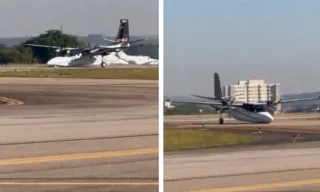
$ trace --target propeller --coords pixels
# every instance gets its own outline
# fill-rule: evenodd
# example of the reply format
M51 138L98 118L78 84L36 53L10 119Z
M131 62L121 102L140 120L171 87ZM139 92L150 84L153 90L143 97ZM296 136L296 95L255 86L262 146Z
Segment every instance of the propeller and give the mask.
M266 105L268 109L271 114L274 114L274 111L276 111L276 107L280 102L281 104L282 99L283 101L283 96L280 100L276 101L269 101L271 100L266 101Z
M89 53L90 61L92 59L94 55L90 52L93 50L91 45L89 41L87 41L87 47L89 47L83 50L83 51L87 53L88 55Z
M229 120L231 118L230 109L230 108L235 101L236 99L237 98L233 96L230 98L230 102L228 110L228 114Z
M87 43L89 49L92 50L91 47L91 45L89 41Z

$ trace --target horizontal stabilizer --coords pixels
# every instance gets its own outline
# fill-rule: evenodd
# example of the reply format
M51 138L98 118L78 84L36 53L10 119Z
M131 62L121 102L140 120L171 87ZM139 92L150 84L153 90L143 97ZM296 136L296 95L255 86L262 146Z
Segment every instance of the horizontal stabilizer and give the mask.
M117 42L115 40L111 40L106 38L103 38L103 40L108 41L112 43L113 43Z

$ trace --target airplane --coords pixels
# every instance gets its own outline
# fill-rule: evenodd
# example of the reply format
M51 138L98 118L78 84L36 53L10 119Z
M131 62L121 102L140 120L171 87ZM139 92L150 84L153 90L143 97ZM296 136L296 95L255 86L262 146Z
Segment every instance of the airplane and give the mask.
M280 101L274 102L269 102L247 103L235 103L235 99L230 99L230 97L222 97L222 94L220 80L218 73L214 73L214 91L215 97L211 97L196 95L191 95L201 98L217 101L219 102L211 102L207 101L201 102L195 102L173 101L169 101L165 104L168 106L171 106L171 103L192 104L199 105L206 105L215 108L220 115L219 124L224 124L224 120L222 115L224 112L228 112L229 116L235 119L240 121L253 123L258 124L269 124L273 121L273 117L270 111L269 107L270 103L273 105L280 103L289 103L302 101L319 100L320 96L318 97L302 99L289 100L285 100L281 99Z
M135 47L140 47L144 44L136 45L130 45L128 39L129 41L129 30L128 19L120 19L120 25L117 37L115 42L119 42L118 44L105 46L100 45L96 46L92 49L88 42L89 48L62 47L56 46L47 45L31 44L23 44L28 47L33 47L48 48L55 49L56 53L56 56L48 61L47 65L55 67L69 67L84 66L91 65L95 64L98 59L102 68L106 67L107 63L102 59L99 60L99 56L103 57L109 55L110 53L117 52L127 49ZM130 41L133 42L142 41L143 39L134 41Z
M89 48L84 48L62 47L45 45L29 44L25 44L25 46L38 47L49 48L56 49L56 56L48 61L47 65L55 67L75 67L91 65L95 62L97 56L102 55L100 56L105 56L113 52L116 52L118 48L102 48L98 46L94 46L93 50L89 44ZM103 62L101 62L101 67L103 68L107 65Z

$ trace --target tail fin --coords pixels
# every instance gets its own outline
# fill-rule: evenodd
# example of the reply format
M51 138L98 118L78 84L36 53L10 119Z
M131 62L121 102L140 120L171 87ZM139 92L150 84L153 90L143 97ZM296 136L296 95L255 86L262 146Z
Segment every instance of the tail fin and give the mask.
M214 95L216 99L221 99L222 97L222 93L220 79L218 73L214 73Z
M122 43L124 44L129 42L129 20L127 19L121 19L120 21L120 25L118 31L118 33L116 39L116 43Z

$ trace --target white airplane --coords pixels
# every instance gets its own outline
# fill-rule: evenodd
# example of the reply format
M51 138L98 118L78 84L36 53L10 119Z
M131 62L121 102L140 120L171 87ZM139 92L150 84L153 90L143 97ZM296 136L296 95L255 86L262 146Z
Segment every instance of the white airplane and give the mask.
M220 101L220 103L207 101L203 102L192 102L174 101L170 101L169 100L170 104L166 103L167 106L172 106L171 103L195 104L196 105L205 105L210 106L216 109L220 113L219 124L223 124L224 120L222 114L227 111L230 117L232 117L237 120L247 122L261 124L268 124L273 121L273 117L270 112L270 108L269 102L249 103L234 103L235 100L233 99L230 100L230 97L222 97L220 81L219 77L217 73L214 73L215 97L208 97L204 96L192 95L198 97L205 99ZM279 103L289 103L302 101L319 100L320 96L319 97L291 100L282 100L272 103L273 106Z
M55 67L75 67L91 65L95 62L97 56L101 55L104 56L116 51L116 49L108 48L94 47L92 50L89 44L89 48L78 48L66 47L62 48L57 46L42 45L34 44L25 44L25 46L36 47L49 48L56 49L56 56L48 61L47 65ZM105 67L105 65L101 63L101 67Z
M56 53L57 53L55 57L51 59L47 62L47 65L55 67L73 67L80 66L95 65L99 61L102 68L106 67L107 63L102 58L101 60L99 56L105 57L111 53L116 52L122 51L122 50L135 47L140 47L144 45L131 45L128 43L137 42L145 39L141 39L129 42L129 28L128 19L120 19L120 25L115 43L117 44L105 46L99 45L101 46L95 46L92 50L89 43L89 48L86 48L62 47L48 45L30 44L24 44L25 46L34 47L48 48L55 49Z

